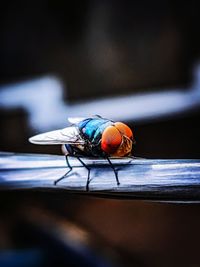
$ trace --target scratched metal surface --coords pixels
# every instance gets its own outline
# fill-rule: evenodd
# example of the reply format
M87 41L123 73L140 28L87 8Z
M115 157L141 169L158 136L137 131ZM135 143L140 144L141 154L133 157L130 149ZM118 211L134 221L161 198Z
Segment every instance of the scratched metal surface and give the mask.
M73 170L68 177L61 181L55 186L54 181L58 179L66 173L67 169L64 156L28 154L2 153L0 155L0 190L16 190L20 189L43 190L58 190L67 192L112 198L153 200L173 202L185 201L190 202L200 202L200 159L183 159L170 160L154 159L144 159L136 158L132 160L128 158L120 159L112 159L112 161L118 171L120 183L118 187L112 170L109 166L106 160L100 159L95 159L83 158L84 162L92 167L91 174L91 180L89 186L89 192L86 191L87 170L74 158L70 158L70 162L73 167Z

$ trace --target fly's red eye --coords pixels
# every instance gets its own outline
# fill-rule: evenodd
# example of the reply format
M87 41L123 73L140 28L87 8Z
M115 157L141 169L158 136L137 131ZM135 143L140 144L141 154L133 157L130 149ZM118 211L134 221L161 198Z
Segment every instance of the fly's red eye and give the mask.
M109 154L111 154L115 152L121 143L122 141L122 137L119 131L119 130L115 129L117 128L113 126L108 126L103 132L102 136L101 145L102 150Z
M123 134L121 135L124 135L131 139L133 139L133 134L131 129L125 124L121 122L118 122L114 123L115 127Z

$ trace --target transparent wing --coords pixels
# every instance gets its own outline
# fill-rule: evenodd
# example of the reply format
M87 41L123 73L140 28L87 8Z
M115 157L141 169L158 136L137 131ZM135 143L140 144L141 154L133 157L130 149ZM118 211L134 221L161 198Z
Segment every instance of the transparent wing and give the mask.
M83 144L85 143L83 139L81 137L79 133L79 131L77 127L72 126L63 129L52 131L40 134L37 135L30 138L29 137L29 142L33 143L34 144L46 145L67 144Z
M86 119L87 118L81 117L69 117L68 120L69 122L76 125L77 124L82 121Z
M80 122L88 118L84 117L69 117L68 120L69 122L76 125ZM99 115L92 115L91 118L103 118Z

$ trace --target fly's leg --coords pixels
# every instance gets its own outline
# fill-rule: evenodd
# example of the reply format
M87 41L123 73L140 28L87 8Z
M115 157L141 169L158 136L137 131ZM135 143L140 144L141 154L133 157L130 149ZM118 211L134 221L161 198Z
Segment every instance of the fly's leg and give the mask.
M90 175L90 172L91 168L86 165L80 158L81 157L77 157L77 158L84 167L88 170L88 174L86 186L86 191L89 191Z
M67 176L72 170L72 168L69 162L68 155L65 156L67 165L69 169L66 174L65 174L60 178L54 181L54 185L55 185L60 181L67 177Z
M110 166L113 170L115 174L117 185L121 185L120 184L118 177L118 173L111 161L108 157L106 158L108 161Z
M135 158L134 156L130 155L126 157L131 160L129 162L129 163L133 161Z
M132 155L127 157L131 159L131 160L140 159L145 159L141 157L136 157Z

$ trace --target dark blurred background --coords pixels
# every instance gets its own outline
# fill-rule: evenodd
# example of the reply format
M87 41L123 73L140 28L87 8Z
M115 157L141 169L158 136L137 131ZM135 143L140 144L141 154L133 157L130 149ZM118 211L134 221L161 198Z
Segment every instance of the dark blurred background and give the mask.
M43 1L22 1L4 2L0 10L0 34L1 38L0 47L0 90L7 85L13 85L17 82L30 81L48 75L53 75L61 80L64 100L70 103L109 96L113 96L144 92L168 90L175 88L188 89L193 79L193 70L199 59L199 27L197 1L186 3L179 1L142 1L138 2L130 1L83 1L79 3L75 1ZM180 117L175 116L161 120L144 122L140 121L129 121L130 126L134 126L137 143L135 153L141 156L159 158L198 158L200 149L199 136L200 132L199 121L199 108L192 113L186 112ZM18 107L7 110L1 109L0 130L0 150L25 152L32 151L44 151L49 153L60 152L57 147L35 147L28 144L27 137L37 132L28 126L28 119L26 111ZM35 85L35 94L40 102L40 87ZM7 97L14 99L17 93ZM72 114L66 112L66 118ZM28 87L25 92L29 93Z
M115 96L153 92L171 91L175 88L180 88L184 92L188 92L193 84L195 66L199 65L200 47L200 34L198 1L133 1L96 0L92 1L67 1L61 0L53 1L3 1L0 10L0 92L13 91L8 96L13 103L12 107L0 104L0 150L5 151L60 154L60 147L33 146L26 140L32 135L37 133L41 130L32 128L27 110L14 104L19 101L15 84L22 86L28 98L30 92L25 82L50 76L60 80L62 87L62 102L70 104ZM200 259L198 254L200 211L199 206L190 205L180 206L165 204L111 201L106 200L80 199L73 196L67 209L71 215L70 219L78 224L82 224L91 232L104 240L105 244L117 250L121 258L122 266L200 266ZM137 142L134 155L149 158L200 158L200 126L200 108L196 106L183 112L155 119L141 120L134 121L134 106L133 110L133 120L126 120L134 130ZM7 240L10 233L5 231L6 222L13 216L13 210L2 204L2 231L7 235L3 240ZM40 207L40 203L45 201L49 204L42 209L49 210L52 204L51 195L39 195L36 206ZM24 199L32 202L35 196L26 194L23 199L14 196L12 200L20 206ZM35 88L35 103L48 100L48 93L41 101L40 88L37 84ZM61 214L65 214L66 200L62 201L56 196L56 205L63 207ZM0 245L1 249L15 247L15 243L2 241ZM10 195L3 194L2 201L9 201ZM65 117L71 116L70 111ZM49 119L46 115L47 126Z

